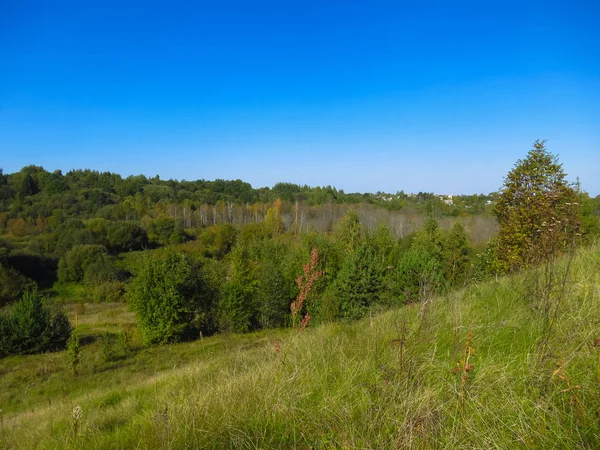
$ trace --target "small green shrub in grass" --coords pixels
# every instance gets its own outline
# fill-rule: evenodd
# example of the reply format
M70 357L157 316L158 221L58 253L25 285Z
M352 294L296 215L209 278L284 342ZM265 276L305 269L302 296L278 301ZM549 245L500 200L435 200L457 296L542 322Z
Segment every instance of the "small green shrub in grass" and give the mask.
M67 353L69 364L72 370L74 375L78 375L78 367L80 362L81 346L79 336L77 329L75 329L72 333L67 343Z
M71 326L65 315L61 312L53 313L45 302L43 297L36 289L26 293L20 301L16 302L9 314L0 314L0 357L15 354L28 354L39 353L51 350L63 349L71 332Z

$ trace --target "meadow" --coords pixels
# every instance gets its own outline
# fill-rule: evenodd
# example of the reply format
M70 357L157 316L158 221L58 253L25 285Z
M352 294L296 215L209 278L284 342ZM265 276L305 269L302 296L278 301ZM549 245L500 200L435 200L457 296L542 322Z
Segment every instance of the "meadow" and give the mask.
M78 377L71 372L64 352L4 358L0 367L0 440L3 448L172 448L597 448L600 442L600 247L580 250L572 261L562 260L553 266L484 282L383 312L369 314L358 322L339 322L303 329L276 329L244 334L225 333L191 342L144 348L136 337L134 316L121 304L72 306L67 310L72 321L76 313L84 346ZM115 353L107 357L105 334L121 335L126 329L133 330L127 345L115 345ZM549 290L539 289L550 270L554 280Z

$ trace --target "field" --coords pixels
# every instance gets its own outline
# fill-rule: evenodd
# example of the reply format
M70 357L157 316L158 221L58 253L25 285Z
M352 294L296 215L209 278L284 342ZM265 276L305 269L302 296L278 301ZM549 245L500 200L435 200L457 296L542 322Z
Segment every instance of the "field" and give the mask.
M73 322L77 318L84 343L79 375L73 375L64 352L5 358L0 365L0 448L216 448L599 448L600 436L600 247L581 251L571 263L566 260L551 268L556 280L550 289L534 292L545 278L543 270L472 285L444 296L374 315L353 323L334 323L304 330L273 330L247 334L224 334L168 346L145 348L139 344L134 331L127 345L115 345L107 355L105 335L112 332L116 343L124 330L133 330L134 316L121 304L71 306L68 311ZM561 277L568 269L570 277L563 283Z

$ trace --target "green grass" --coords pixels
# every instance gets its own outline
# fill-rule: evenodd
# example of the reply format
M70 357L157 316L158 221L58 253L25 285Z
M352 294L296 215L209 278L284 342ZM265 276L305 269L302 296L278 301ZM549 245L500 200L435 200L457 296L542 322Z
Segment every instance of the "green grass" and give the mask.
M0 361L0 442L7 448L326 448L598 448L600 444L600 347L594 347L594 340L600 336L600 248L580 252L571 267L571 277L549 333L549 318L530 295L534 272L475 285L425 303L411 305L351 324L337 323L308 329L301 333L290 330L273 330L244 335L219 335L194 342L145 349L136 344L125 359L104 363L99 340L84 346L80 376L70 374L64 353L8 358ZM79 316L82 332L90 336L118 330L133 319L122 305L97 305ZM468 360L473 366L462 383L462 374L452 371L463 357L468 333L474 352ZM82 407L83 415L75 428L71 414L75 406ZM560 296L559 288L552 296L554 303ZM563 261L556 270L566 269Z

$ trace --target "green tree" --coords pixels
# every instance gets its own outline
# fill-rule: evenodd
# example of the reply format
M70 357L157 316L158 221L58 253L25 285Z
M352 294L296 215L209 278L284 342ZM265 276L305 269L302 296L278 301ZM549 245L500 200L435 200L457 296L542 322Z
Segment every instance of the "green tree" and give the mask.
M69 364L72 370L74 375L78 375L78 368L81 358L81 348L79 335L78 330L74 330L68 340L66 344L66 353L68 358Z
M335 235L342 252L344 255L349 256L362 244L363 240L362 230L359 216L355 209L350 209L342 218L336 227L335 231Z
M579 202L581 205L581 216L580 220L581 224L581 232L585 242L589 244L599 237L600 237L600 196L595 199L590 198L589 194L585 193L581 193Z
M238 231L232 224L221 224L209 227L200 235L198 240L205 246L207 255L217 259L221 259L231 251L238 237Z
M296 281L298 273L302 268L301 254L293 243L273 239L264 241L261 250L261 259L257 273L258 283L256 295L258 305L260 326L264 328L271 328L284 326L288 323L289 317L290 305L295 298L298 292Z
M83 280L85 275L86 269L90 266L97 264L107 255L107 251L105 247L101 245L76 245L70 250L60 259L58 267L58 279L62 282L79 282Z
M272 235L280 234L283 230L283 205L282 200L278 199L274 202L272 207L268 209L267 213L264 220L265 226L268 232Z
M378 301L384 288L383 277L383 266L377 259L376 255L372 248L366 245L361 245L343 264L337 277L335 283L335 292L339 298L342 316L351 319L355 319L360 317L368 311L369 307Z
M140 250L144 248L148 245L148 237L145 230L136 223L129 221L117 222L111 223L108 227L108 240L110 248L114 251L122 252Z
M14 300L20 297L28 289L35 287L35 283L10 266L6 263L3 264L0 257L0 305Z
M403 253L397 263L391 276L391 291L394 296L402 301L415 300L437 290L443 282L443 266L439 259L433 256L431 252L425 247L418 245L413 245L409 250Z
M369 235L368 241L370 246L374 248L379 261L387 266L390 262L389 259L397 245L397 243L392 235L388 225L384 222L380 222L373 233Z
M151 220L148 226L148 238L151 244L164 245L184 242L186 238L183 228L183 222L167 216L160 216L155 219Z
M219 306L219 320L221 329L239 332L245 332L257 327L258 308L256 294L259 282L257 274L260 260L260 244L264 241L252 239L250 240L241 240L228 257L231 263L229 277L223 286Z
M152 344L174 342L184 339L197 336L200 331L206 333L212 331L212 295L206 287L202 276L200 263L185 253L169 250L165 250L146 254L139 272L135 274L128 290L130 306L135 313L145 341Z
M556 256L570 244L578 231L579 209L577 192L564 180L566 176L557 157L546 150L544 141L537 140L524 160L519 160L507 176L495 209L495 213L500 227L498 237L498 259L508 271L517 270L533 266Z
M425 220L422 228L417 231L406 243L408 247L401 253L391 276L391 290L394 297L405 299L416 299L437 291L444 286L445 242L444 235L434 217L428 216Z
M443 253L444 263L444 277L450 285L456 286L464 283L467 277L470 264L470 258L471 248L468 236L461 222L457 221L446 236Z
M16 302L10 314L0 316L0 330L3 336L0 340L0 354L28 354L44 352L51 349L63 349L71 332L71 327L65 315L61 312L54 314L45 302L43 296L35 289L24 294L21 300Z
M29 291L15 304L11 315L15 347L15 353L25 354L26 353L37 353L45 350L50 347L52 334L51 325L52 320L50 310L44 305L42 296L36 291Z

